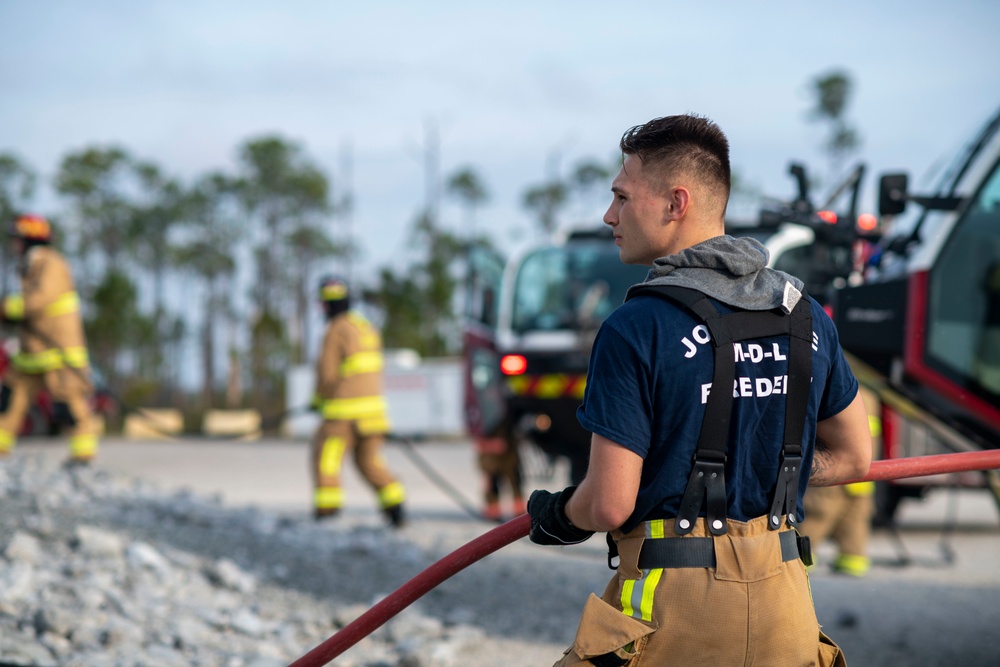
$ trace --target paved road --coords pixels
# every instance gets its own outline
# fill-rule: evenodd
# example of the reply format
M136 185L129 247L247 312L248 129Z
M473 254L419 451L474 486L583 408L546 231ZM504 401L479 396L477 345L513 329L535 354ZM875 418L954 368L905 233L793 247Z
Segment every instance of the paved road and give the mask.
M896 664L977 667L1000 667L1000 644L995 639L1000 623L1000 517L991 497L983 491L938 491L922 502L911 501L900 508L898 534L877 530L872 543L873 571L862 580L829 574L821 565L811 577L817 612L827 631L845 648L852 667ZM201 494L214 494L229 506L255 505L295 515L308 513L311 490L307 468L308 446L305 442L270 440L251 442L187 441L177 442L150 441L136 442L110 439L102 442L98 466L151 481L164 489L188 489ZM411 447L390 443L386 453L390 465L406 482L414 529L422 523L453 526L443 544L437 529L432 547L445 553L492 527L471 519L468 511L478 504L479 483L473 450L468 442L423 442ZM349 465L345 471L346 512L356 520L379 522L371 494ZM595 540L575 549L595 568L594 581L604 582L602 546ZM558 466L546 475L536 474L529 485L558 489L566 484L566 469ZM503 550L519 557L544 558L551 554L523 540ZM55 457L65 456L65 442L28 440L23 444ZM832 556L831 544L820 548L819 556ZM533 458L529 469L538 474L543 466ZM419 542L423 531L411 529L407 532ZM435 479L446 479L444 488ZM434 479L424 470L429 465Z

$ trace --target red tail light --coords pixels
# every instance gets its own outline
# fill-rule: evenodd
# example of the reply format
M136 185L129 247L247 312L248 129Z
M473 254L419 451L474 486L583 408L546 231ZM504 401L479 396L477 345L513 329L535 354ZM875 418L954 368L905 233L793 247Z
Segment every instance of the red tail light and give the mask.
M525 373L527 368L527 361L525 357L521 355L512 354L503 356L500 361L500 367L502 372L506 375L519 375Z
M865 231L873 231L877 227L878 221L877 217L874 215L869 213L865 213L858 216L857 225L860 230Z
M838 219L836 213L832 211L828 210L822 210L818 211L816 215L825 222L829 224L836 224Z

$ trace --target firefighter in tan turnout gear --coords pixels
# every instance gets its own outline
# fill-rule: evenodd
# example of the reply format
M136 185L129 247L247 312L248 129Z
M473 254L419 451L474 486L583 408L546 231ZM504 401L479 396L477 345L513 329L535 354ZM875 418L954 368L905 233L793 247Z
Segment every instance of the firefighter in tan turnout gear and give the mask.
M870 481L827 487L809 486L803 500L806 518L799 527L799 532L811 539L814 551L828 538L836 544L837 554L831 564L832 570L837 573L860 577L866 576L870 569L869 543L875 506L875 483ZM877 397L869 390L861 388L859 392L865 404L874 449L873 457L877 459L881 451L881 419L877 416L880 412Z
M2 315L5 322L19 326L20 348L4 376L0 399L0 455L8 454L14 447L17 434L27 412L40 390L47 390L52 397L56 416L69 433L70 463L87 463L96 456L98 445L97 434L88 401L92 390L88 357L78 298L67 260L51 246L52 232L47 219L32 215L21 215L10 231L18 258L22 292L4 297Z
M389 428L386 402L382 394L383 353L380 333L363 315L350 309L350 292L344 280L329 275L320 281L320 297L328 322L318 363L316 389L313 406L320 411L323 419L313 442L314 516L319 519L336 515L343 506L344 496L341 481L341 465L346 455L351 454L360 473L376 492L380 507L395 528L404 524L405 489L388 468L381 452Z

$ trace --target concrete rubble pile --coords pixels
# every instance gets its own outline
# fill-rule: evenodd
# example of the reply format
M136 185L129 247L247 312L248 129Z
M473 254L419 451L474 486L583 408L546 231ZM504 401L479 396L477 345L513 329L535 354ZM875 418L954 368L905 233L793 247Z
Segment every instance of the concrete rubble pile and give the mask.
M88 468L64 469L22 450L0 464L0 664L81 667L146 666L279 667L303 655L374 604L372 585L385 595L431 562L416 547L382 527L342 526L335 529L254 509L229 510L216 501L183 493L165 494L144 484ZM341 667L447 667L464 664L463 650L482 650L483 630L459 622L445 622L420 614L418 602L335 661Z

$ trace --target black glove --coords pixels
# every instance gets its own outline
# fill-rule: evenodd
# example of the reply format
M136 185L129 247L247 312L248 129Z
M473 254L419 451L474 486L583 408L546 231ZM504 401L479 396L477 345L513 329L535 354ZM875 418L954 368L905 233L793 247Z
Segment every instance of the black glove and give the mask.
M529 537L532 542L543 545L564 545L577 544L587 540L593 535L594 531L583 530L572 525L565 513L565 506L577 487L571 486L560 492L552 493L542 490L535 490L529 498L527 506L531 521Z

